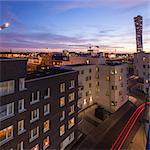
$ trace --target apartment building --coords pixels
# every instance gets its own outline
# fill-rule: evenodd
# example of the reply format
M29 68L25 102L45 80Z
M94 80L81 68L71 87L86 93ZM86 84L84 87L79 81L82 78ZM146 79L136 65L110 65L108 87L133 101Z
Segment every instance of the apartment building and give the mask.
M98 71L99 73L99 68L94 64L71 64L73 65L68 65L61 67L63 68L75 70L79 72L78 79L78 86L79 84L78 93L78 107L82 110L95 103L96 103L96 96L98 95L99 87L99 81L98 83L99 78Z
M138 88L146 94L150 96L150 53L147 53L143 51L139 52L134 54L134 74L138 76L141 80L141 82L139 82Z
M16 150L21 150L26 149L33 150L60 149L62 150L69 145L76 141L78 136L77 119L77 107L78 85L78 72L70 70L54 68L53 69L37 71L29 74L26 71L27 59L19 58L0 58L1 73L0 78L0 149L9 150L7 149Z
M111 62L104 65L99 65L99 82L100 86L99 95L99 99L97 99L97 103L102 106L106 109L111 112L114 112L122 106L128 99L127 93L128 95L127 88L127 64L125 63L115 63Z

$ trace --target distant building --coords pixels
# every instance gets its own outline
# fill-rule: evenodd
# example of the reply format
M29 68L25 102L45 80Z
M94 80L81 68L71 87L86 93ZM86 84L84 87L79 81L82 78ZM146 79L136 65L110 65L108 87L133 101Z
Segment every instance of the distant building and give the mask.
M143 46L142 35L143 25L143 21L142 16L138 15L137 17L134 17L135 28L136 32L136 40L137 52L143 51Z
M71 144L77 140L78 134L77 122L78 122L77 116L78 82L78 73L75 71L63 69L53 68L53 69L37 71L29 74L27 74L26 69L27 59L19 58L1 58L0 61L1 70L2 70L0 78L0 149L12 150L16 149L19 150L26 149L30 150L53 149L58 149L63 150L67 145Z
M134 56L134 74L140 78L142 80L140 80L141 82L139 84L139 89L145 93L145 94L149 94L150 96L150 53L142 52L138 52L140 53L135 53Z
M99 75L99 81L100 87L99 94L99 98L97 101L97 103L107 109L108 111L113 112L117 110L126 102L127 102L128 98L127 83L127 64L125 63L112 63L114 62L104 65L99 65L99 70L100 68Z

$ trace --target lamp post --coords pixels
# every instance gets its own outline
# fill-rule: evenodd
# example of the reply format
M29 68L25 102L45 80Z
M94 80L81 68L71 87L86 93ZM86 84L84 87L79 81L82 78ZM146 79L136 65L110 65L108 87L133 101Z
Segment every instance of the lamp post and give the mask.
M2 30L9 27L11 25L9 24L11 23L7 22L2 25L0 25L0 30Z

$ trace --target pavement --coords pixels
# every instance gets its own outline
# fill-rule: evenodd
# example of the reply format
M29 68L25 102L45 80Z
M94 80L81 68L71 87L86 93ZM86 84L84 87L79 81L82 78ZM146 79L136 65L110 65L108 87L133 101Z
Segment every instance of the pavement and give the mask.
M86 135L85 139L82 139L82 141L80 143L75 149L86 149L90 150L97 149L105 149L110 148L111 145L114 141L117 136L121 131L124 125L127 121L135 109L136 108L132 103L128 101L127 103L123 105L120 109L111 115L110 118L109 118L104 121L97 122L97 124L93 123L93 122L88 120L84 118L82 122L81 122L78 129ZM84 116L88 116L88 113L92 112L90 110L90 108L85 115L84 113ZM92 116L88 117L92 120ZM93 116L94 119L93 119L96 123L96 120ZM74 149L73 146L72 149Z
M145 150L146 144L146 139L147 141L146 137L145 130L143 125L141 125L141 126L138 130L134 137L133 137L132 141L129 145L128 150Z

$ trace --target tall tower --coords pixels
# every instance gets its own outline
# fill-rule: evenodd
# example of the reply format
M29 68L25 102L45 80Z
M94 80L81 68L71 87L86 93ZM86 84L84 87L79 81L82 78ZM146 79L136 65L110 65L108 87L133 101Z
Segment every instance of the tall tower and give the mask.
M142 16L138 15L139 16L134 17L134 20L136 32L136 40L137 52L143 51L143 47L142 36L142 31L143 25L142 27L143 20Z

